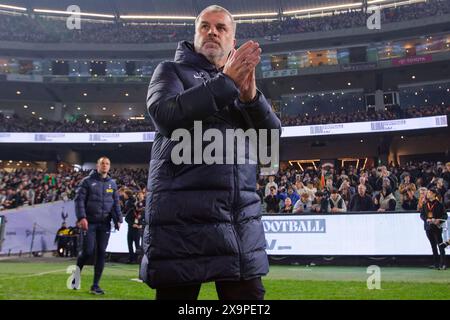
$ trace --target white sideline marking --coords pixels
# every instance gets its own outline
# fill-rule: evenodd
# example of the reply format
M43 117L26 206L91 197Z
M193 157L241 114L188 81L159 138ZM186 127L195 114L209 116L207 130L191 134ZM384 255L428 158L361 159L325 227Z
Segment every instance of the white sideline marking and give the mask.
M25 278L40 276L53 273L64 272L67 270L65 269L58 269L60 270L56 270L44 272L32 274L21 276L17 276L2 278L0 278L0 281L12 279Z

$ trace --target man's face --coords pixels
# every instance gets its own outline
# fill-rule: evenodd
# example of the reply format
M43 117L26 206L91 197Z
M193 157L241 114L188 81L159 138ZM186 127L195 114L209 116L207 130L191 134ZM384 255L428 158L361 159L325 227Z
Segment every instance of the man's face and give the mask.
M110 161L107 159L100 159L102 160L97 163L97 171L101 174L107 174L109 172L110 168Z
M335 201L336 201L338 197L338 193L331 193L331 198Z
M413 191L409 189L408 188L407 193L408 197L411 199L412 199L414 195L414 191Z
M410 176L405 176L404 179L405 184L406 183L410 183Z
M203 55L211 62L218 62L227 58L229 53L235 46L236 41L234 35L233 24L230 17L226 13L210 11L203 14L200 17L195 31L194 42L195 51Z
M366 191L366 189L364 187L360 186L358 188L358 192L360 196L364 196Z
M419 197L422 197L422 199L425 195L426 197L426 191L424 190L419 190Z

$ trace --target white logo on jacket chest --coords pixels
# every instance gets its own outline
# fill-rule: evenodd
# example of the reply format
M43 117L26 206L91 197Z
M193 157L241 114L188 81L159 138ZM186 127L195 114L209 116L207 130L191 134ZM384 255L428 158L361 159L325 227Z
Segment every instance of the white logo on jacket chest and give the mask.
M206 80L205 74L203 72L199 72L193 75L194 79L201 79Z
M94 183L91 184L92 187L96 185L95 181Z

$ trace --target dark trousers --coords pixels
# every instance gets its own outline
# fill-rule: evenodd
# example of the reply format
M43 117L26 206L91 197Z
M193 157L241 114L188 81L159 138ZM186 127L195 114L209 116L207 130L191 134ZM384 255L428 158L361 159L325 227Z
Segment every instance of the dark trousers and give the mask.
M133 242L134 244L137 252L140 248L140 230L136 228L128 228L127 238L129 254L129 261L133 261L136 259L136 255L133 248Z
M442 246L438 246L443 242L442 233L442 229L441 229L434 225L430 225L426 231L426 234L429 240L432 249L433 255L433 259L435 267L437 267L445 265L445 248Z
M81 254L79 256L77 261L77 265L82 271L82 269L89 259L93 258L95 253L95 249L97 250L97 254L96 259L94 270L94 276L93 285L98 286L104 267L105 254L109 239L111 226L110 223L89 223L87 231L82 231L82 240L83 242Z
M263 300L264 298L265 290L260 277L248 280L234 281L216 281L215 284L219 300ZM156 288L156 300L197 300L201 288L201 284L194 284L192 285L187 285L162 288Z

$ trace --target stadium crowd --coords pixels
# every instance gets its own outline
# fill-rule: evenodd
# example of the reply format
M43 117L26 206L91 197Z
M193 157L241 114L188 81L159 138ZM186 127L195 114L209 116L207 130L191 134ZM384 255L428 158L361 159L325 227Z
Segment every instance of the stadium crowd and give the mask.
M55 173L50 173L35 169L19 169L12 171L7 171L0 168L0 210L12 209L23 206L32 206L38 204L62 200L66 201L74 199L76 189L81 180L89 173L87 171L61 170ZM130 190L136 198L142 198L145 192L148 171L139 169L112 169L111 174L116 180L121 191Z
M87 123L84 117L74 121L55 121L44 119L37 121L35 117L26 118L15 115L9 117L0 113L0 132L146 132L155 130L151 120L135 120L119 119L109 120L104 123L100 120ZM388 120L422 117L438 115L446 115L450 114L450 106L437 105L433 106L412 107L405 109L394 107L387 110L374 112L375 111L341 112L323 113L287 115L281 115L282 126L309 125L339 123Z
M151 120L130 120L121 118L111 119L104 122L101 120L96 120L87 122L85 118L79 118L76 120L71 121L67 120L61 121L55 121L46 119L38 120L34 117L22 117L16 114L12 116L7 116L0 113L0 132L146 132L154 130Z
M328 213L374 211L418 211L424 202L427 191L432 188L437 191L439 200L444 204L446 208L450 210L450 161L445 164L438 162L434 163L428 162L415 163L411 162L404 166L396 166L392 165L361 169L350 166L346 169L342 169L338 171L331 167L317 168L319 169L309 168L303 170L291 168L268 177L260 175L257 184L257 192L268 213L292 213L296 214L309 213L321 214Z
M433 116L440 115L446 115L450 114L450 105L436 105L432 106L411 107L403 109L397 106L390 107L386 110L380 111L367 110L369 111L345 112L317 113L311 114L307 113L298 115L282 115L281 121L284 126L309 125L339 123L346 123L372 121L390 120L412 118Z
M1 14L0 19L0 40L31 42L48 42L111 43L137 43L172 42L189 39L193 39L194 28L190 26L173 24L169 25L115 22L102 22L82 21L80 30L69 30L66 26L66 19L53 19L37 16L13 16ZM272 22L240 23L237 29L237 39L265 37L275 40L280 35L322 31L326 31L365 26L368 15L360 10L350 9L346 11L328 16L299 19L284 17ZM446 14L450 13L450 0L430 0L425 3L418 3L400 6L395 8L386 8L382 10L382 23L396 22Z
M265 213L327 213L361 211L394 211L417 210L423 202L427 189L435 188L439 195L439 200L443 202L447 209L450 209L450 162L444 164L427 162L415 163L411 162L404 166L389 165L363 169L350 166L346 169L336 170L332 167L299 169L292 167L271 176L258 175L256 188ZM11 172L0 169L0 210L12 209L17 207L61 200L70 200L74 198L77 185L89 173L85 171L61 170L56 173L49 173L33 169L19 169ZM145 195L148 172L146 169L113 169L110 174L116 180L123 198L123 207L128 197L133 199L133 211L138 207L142 211L145 206Z

